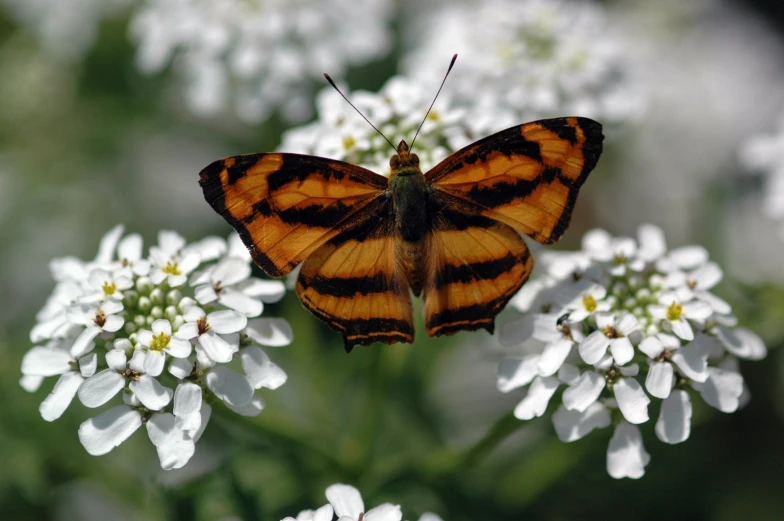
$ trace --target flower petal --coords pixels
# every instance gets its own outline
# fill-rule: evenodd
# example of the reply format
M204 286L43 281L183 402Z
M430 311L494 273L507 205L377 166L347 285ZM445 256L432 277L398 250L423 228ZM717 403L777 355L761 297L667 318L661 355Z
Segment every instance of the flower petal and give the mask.
M632 360L634 356L634 349L630 341L627 337L622 337L620 338L612 339L610 342L610 351L617 365L624 365Z
M402 513L400 505L394 505L389 503L385 503L371 509L367 512L365 514L363 519L367 521L402 521Z
M527 420L541 416L545 411L550 399L555 392L560 383L556 377L546 377L536 376L530 386L527 395L514 409L514 414L518 419Z
M673 333L683 340L690 341L694 339L694 334L692 329L688 322L683 318L681 318L670 322L671 327Z
M224 288L221 292L218 299L220 303L227 307L237 311L249 317L254 317L260 315L263 310L263 303L259 300L248 296L238 291L231 288Z
M243 416L254 417L261 413L265 406L265 402L262 398L258 396L254 396L252 400L247 404L241 407L237 407L227 404L227 408L228 407L233 411Z
M659 338L654 336L648 336L638 345L638 349L644 353L650 358L653 359L658 357L663 353L665 348Z
M156 411L161 409L170 403L174 393L173 390L162 385L154 378L148 374L145 374L130 383L129 388L144 406L151 410Z
M673 352L671 359L677 366L683 375L697 382L703 382L708 378L707 365L707 358L701 351L699 339L701 334L698 339Z
M592 333L581 342L578 348L579 354L585 362L592 365L595 364L601 360L610 344L610 339L599 330Z
M651 395L658 398L665 399L669 396L672 389L674 378L674 371L672 365L667 362L651 362L645 383L645 387Z
M24 375L37 376L51 376L63 374L72 370L71 362L74 361L72 357L67 351L60 349L37 346L29 350L23 358L22 363L21 370Z
M635 424L645 423L649 418L648 411L648 406L650 400L638 382L632 378L621 378L615 383L613 388L615 397L618 403L619 408L628 422Z
M165 352L150 350L146 351L146 355L144 359L143 372L154 377L159 376L163 371L165 363Z
M537 362L537 370L541 376L551 376L556 373L568 356L574 344L573 340L566 338L562 338L554 342L548 343L545 347Z
M183 431L190 432L198 430L201 424L201 416L200 412L202 403L202 390L200 386L190 382L183 382L175 389L174 400L173 413L176 419L176 426Z
M199 336L199 343L207 356L216 362L221 363L227 363L232 360L234 352L231 345L224 339L211 330Z
M663 401L659 417L656 424L655 429L658 438L665 443L674 444L683 442L689 437L692 413L692 406L687 392L679 389L673 391L672 394Z
M284 282L277 280L267 280L255 278L250 278L237 285L236 288L247 295L257 298L266 303L274 303L280 301L284 295L286 288Z
M564 391L563 396L563 403L566 409L582 412L586 411L599 397L606 384L605 380L601 375L594 371L589 370L584 372L577 381Z
M52 391L44 400L40 405L39 410L43 419L50 422L59 418L63 413L72 401L84 379L80 374L73 372L67 372L59 378Z
M106 403L116 395L119 391L125 387L125 378L112 369L105 369L84 381L78 390L78 396L83 405L92 408L98 407Z
M607 457L607 470L609 475L615 479L626 478L638 479L644 475L645 468L650 460L650 456L646 451L642 442L642 438L639 428L626 422L621 422L616 428L608 446Z
M94 323L86 327L86 329L81 332L72 345L70 350L71 354L74 358L78 358L86 354L94 348L93 340L101 333L102 329Z
M538 373L537 366L539 355L530 354L520 358L504 358L499 363L497 371L497 387L499 391L506 393L518 388L529 384Z
M250 383L255 389L259 389L263 387L271 389L277 389L287 381L287 375L283 370L273 362L269 358L261 349L255 346L250 346L241 350L241 359L242 365Z
M187 322L180 326L177 331L175 335L178 338L188 340L195 338L199 335L199 325L195 322Z
M761 338L751 331L744 328L731 329L717 324L715 327L716 336L721 343L730 353L741 358L756 360L762 359L767 355L767 350Z
M154 414L146 424L148 434L156 447L162 469L169 470L183 467L191 458L195 452L195 444L188 434L179 429L175 425L175 420L173 415L169 413L163 414Z
M739 373L713 367L708 367L708 379L704 383L696 382L692 384L694 388L698 390L706 403L719 410L726 413L734 412L739 406L740 402L740 398L743 392L744 384L743 378Z
M245 332L251 340L265 346L278 347L290 344L293 340L293 331L287 320L280 318L257 318L249 321L245 330Z
M219 398L229 404L242 407L251 401L254 391L247 378L242 375L222 366L218 366L211 369L207 374L206 379L206 383L209 389Z
M82 423L79 429L78 434L80 441L88 453L94 456L104 455L122 443L136 431L142 424L141 413L125 405L120 405Z
M350 485L338 484L330 485L326 490L326 496L329 502L333 507L338 517L347 516L353 519L358 519L360 514L364 513L364 504L358 490Z
M163 334L167 336L171 336L172 332L171 324L168 319L157 319L151 324L151 328L154 335L158 335Z
M175 358L186 358L192 353L192 347L190 341L185 339L179 338L175 336L170 338L169 345L165 348L165 352Z
M214 268L211 275L211 280L215 283L219 283L224 287L233 285L250 277L251 273L251 268L249 264L243 260L234 258L226 258L218 263Z
M193 363L186 359L173 359L170 363L168 369L169 373L173 375L180 380L183 380L191 374L193 370Z
M611 422L611 417L607 407L600 403L594 402L583 412L575 410L568 410L562 405L553 415L552 419L557 434L560 440L564 442L571 442L582 438L597 428L601 428L608 427Z
M210 313L207 318L210 328L219 334L225 334L236 333L245 328L248 322L247 316L232 310L221 310Z

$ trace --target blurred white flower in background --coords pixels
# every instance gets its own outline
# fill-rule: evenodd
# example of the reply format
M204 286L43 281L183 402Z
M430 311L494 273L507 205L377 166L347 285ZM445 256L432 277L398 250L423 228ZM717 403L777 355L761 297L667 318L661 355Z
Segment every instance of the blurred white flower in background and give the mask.
M55 54L74 57L82 56L92 43L102 21L125 13L130 17L129 36L137 47L136 62L142 72L156 75L172 65L184 91L187 106L196 114L207 116L229 110L245 121L255 123L264 120L277 108L287 120L302 121L311 114L312 82L322 82L321 74L325 71L336 77L342 76L349 67L360 65L385 56L392 46L392 34L389 25L395 6L391 0L325 0L317 2L305 0L81 0L0 0L19 22L30 28L46 48Z
M723 277L719 266L709 261L706 250L696 245L667 250L662 230L652 225L640 226L638 241L627 237L612 238L604 229L587 232L580 252L541 254L540 261L547 273L529 283L511 303L525 314L520 318L502 325L498 333L502 344L522 346L523 355L501 360L498 369L498 389L505 393L528 386L526 395L513 411L516 417L525 420L543 415L558 388L564 386L560 404L551 418L561 441L572 442L599 428L613 426L615 430L607 452L607 472L615 478L641 478L650 459L644 447L638 425L649 421L649 405L654 398L662 400L655 430L657 437L665 443L680 443L689 438L693 397L700 396L707 404L725 413L734 412L750 398L739 370L739 359L760 360L766 356L766 348L761 339L749 330L737 326L730 305L709 291Z
M645 96L639 84L634 81L629 58L625 55L624 42L613 35L603 7L597 3L554 0L490 0L477 5L470 2L458 2L434 11L410 27L412 31L407 41L412 43L404 60L404 69L408 76L430 86L439 84L444 62L455 52L460 56L447 89L461 105L478 106L496 113L507 113L520 123L543 117L573 115L595 118L608 125L636 120L645 110ZM492 131L502 130L504 126L496 126Z
M138 46L137 63L142 72L157 73L173 63L177 75L182 78L188 106L197 114L213 114L229 106L243 120L255 123L266 118L277 106L288 120L303 120L310 115L311 80L322 81L321 74L326 71L339 78L349 66L362 64L385 55L391 47L392 37L388 22L393 12L393 3L388 0L353 1L349 0L326 0L319 2L300 0L147 0L132 16L130 30L132 39Z
M212 410L207 395L213 395L239 414L253 417L262 411L264 402L254 391L261 388L276 389L286 382L286 374L256 345L281 346L291 342L292 330L284 319L261 317L264 302L275 302L284 296L283 283L250 278L249 256L238 256L224 239L211 238L189 245L175 232L161 231L157 245L150 248L152 262L141 257L141 237L134 234L121 238L124 229L118 225L103 237L96 259L88 263L72 257L52 260L50 267L57 286L39 315L30 336L34 345L23 358L21 386L34 393L48 376L60 376L56 384L39 408L43 419L52 422L61 416L76 395L85 407L100 408L120 395L122 403L82 423L78 436L88 453L102 456L124 441L144 424L159 456L162 469L182 468L194 454L195 444L206 427ZM205 274L226 262L242 265L245 292L230 310L214 299L197 306L194 286L201 284ZM234 363L243 373L228 367L239 353ZM187 275L196 270L189 284Z
M336 517L341 521L360 521L364 520L371 521L401 521L403 517L400 505L385 503L366 511L361 494L354 486L342 484L334 484L327 488L325 494L329 503L316 510L301 511L296 518L286 517L281 521L331 521ZM424 513L418 521L441 521L440 517L431 513Z
M784 114L780 119L776 130L772 133L755 135L742 144L739 154L741 163L750 173L763 175L764 179L762 212L768 217L777 221L784 221ZM784 237L784 228L782 228L782 237Z
M76 58L84 54L95 39L101 21L122 12L127 7L132 4L134 0L0 0L15 17L35 34L48 51L67 58Z

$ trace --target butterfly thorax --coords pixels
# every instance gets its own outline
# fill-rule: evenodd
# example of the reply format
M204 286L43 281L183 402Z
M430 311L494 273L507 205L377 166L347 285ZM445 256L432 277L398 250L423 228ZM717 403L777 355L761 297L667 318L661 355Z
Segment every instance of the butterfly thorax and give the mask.
M422 278L425 248L424 242L429 226L427 210L427 201L428 187L424 176L419 166L419 160L416 154L410 153L408 145L405 141L401 141L398 147L398 154L393 156L390 160L391 173L389 185L394 209L396 226L400 236L403 240L398 244L398 253L409 276L409 282L414 293L419 295L423 282Z

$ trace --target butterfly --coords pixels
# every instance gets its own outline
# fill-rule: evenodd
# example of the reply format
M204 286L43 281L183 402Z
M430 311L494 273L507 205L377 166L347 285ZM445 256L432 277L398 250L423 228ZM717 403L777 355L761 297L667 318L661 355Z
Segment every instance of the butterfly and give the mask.
M199 173L205 200L237 230L255 262L269 277L283 277L302 264L295 289L305 308L342 335L346 350L374 343L414 342L414 331L411 295L423 296L426 330L429 336L449 335L462 330L484 329L493 333L495 317L530 276L534 260L520 232L546 245L556 242L567 229L579 190L601 156L603 139L601 124L584 117L567 117L541 120L512 127L478 141L450 155L426 173L421 172L418 158L402 140L390 161L391 173L388 178L359 166L327 158L289 153L262 153L230 157L213 162Z

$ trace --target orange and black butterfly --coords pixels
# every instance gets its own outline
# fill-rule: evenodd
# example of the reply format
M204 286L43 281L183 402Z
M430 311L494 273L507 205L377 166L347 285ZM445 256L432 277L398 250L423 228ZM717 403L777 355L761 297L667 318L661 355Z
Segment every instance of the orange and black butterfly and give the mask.
M348 352L357 344L412 342L414 338L411 294L424 297L426 331L431 337L482 328L493 333L495 317L528 278L534 261L519 231L546 245L556 242L567 228L578 192L602 153L602 126L588 118L568 117L542 120L515 126L480 140L447 157L424 175L405 141L401 141L390 161L391 174L388 178L356 165L320 157L287 153L261 153L231 157L213 162L200 173L200 184L208 203L236 229L256 262L270 277L282 277L304 262L295 288L305 308L342 335Z

